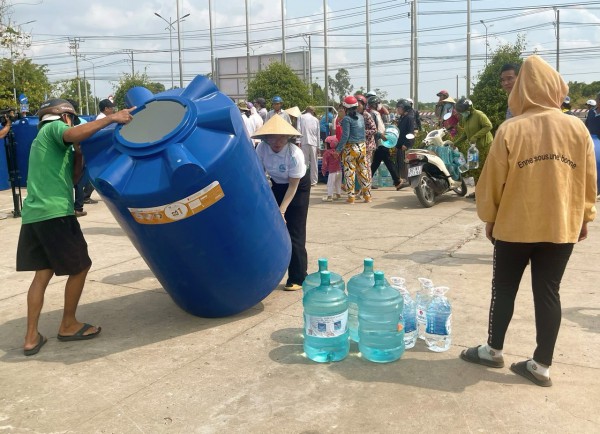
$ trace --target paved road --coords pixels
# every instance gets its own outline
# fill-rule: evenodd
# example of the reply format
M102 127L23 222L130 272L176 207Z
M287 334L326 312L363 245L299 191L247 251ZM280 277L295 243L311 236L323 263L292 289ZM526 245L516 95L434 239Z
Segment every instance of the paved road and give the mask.
M282 286L252 309L230 318L206 319L190 316L173 304L103 204L87 205L88 216L80 219L94 262L79 310L79 319L103 326L102 336L89 342L64 343L56 341L65 278L54 278L48 289L39 329L51 339L36 357L24 358L21 347L25 328L26 294L32 274L14 272L15 253L20 221L10 217L0 221L0 401L0 432L193 432L206 433L229 432L465 432L596 432L600 423L600 369L600 297L596 282L600 281L600 225L591 224L589 239L577 246L562 284L563 321L552 372L554 387L541 389L512 374L508 368L493 370L468 364L457 358L463 348L485 342L493 248L485 238L472 200L447 195L432 209L422 209L412 191L375 190L372 204L323 203L324 184L313 189L309 216L308 241L310 272L315 271L318 256L329 257L330 268L348 278L360 270L364 256L374 257L376 269L407 278L411 291L415 291L418 276L430 277L437 285L448 285L453 306L453 345L447 353L431 353L420 342L397 362L380 366L361 359L354 345L347 360L333 364L315 364L302 356L302 294L281 291ZM535 342L531 290L527 271L504 349L508 364L531 356ZM13 205L9 192L0 192L0 210L9 211Z

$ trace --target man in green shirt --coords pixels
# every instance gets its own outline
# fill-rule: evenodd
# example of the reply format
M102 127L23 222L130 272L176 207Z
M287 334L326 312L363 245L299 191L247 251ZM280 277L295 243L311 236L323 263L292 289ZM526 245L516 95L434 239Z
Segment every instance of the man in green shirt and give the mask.
M80 125L80 121L72 105L64 99L51 99L42 104L38 113L39 118L38 133L31 146L27 189L28 193L22 207L22 223L17 252L17 271L36 271L29 289L27 298L28 310L24 352L26 356L36 355L47 340L38 330L38 323L43 304L45 291L53 275L69 275L65 287L64 311L57 337L59 341L69 341L90 339L100 334L101 328L79 322L76 318L76 311L91 262L87 250L87 244L73 210L73 180L81 174L82 158L80 150L75 150L71 144L81 142L112 123L127 124L132 118L131 109L122 110L105 118Z

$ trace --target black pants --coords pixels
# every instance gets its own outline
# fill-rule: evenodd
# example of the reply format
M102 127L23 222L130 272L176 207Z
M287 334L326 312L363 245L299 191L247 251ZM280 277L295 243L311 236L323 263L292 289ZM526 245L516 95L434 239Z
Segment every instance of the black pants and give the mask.
M306 227L311 185L309 170L306 175L301 179L296 193L285 214L286 223L291 241L291 257L288 269L288 275L287 284L293 283L301 285L306 277L308 264L306 246ZM272 181L272 190L278 205L280 205L282 201L289 184L278 184Z
M496 349L503 349L505 335L514 311L514 303L522 276L527 264L531 262L532 287L534 301L536 328L536 339L537 347L532 357L538 362L550 366L552 362L554 349L561 321L561 306L559 292L561 280L575 244L531 243L521 243L505 242L497 240L494 249L494 267L492 285L492 294L489 317L488 345Z
M408 167L406 163L405 162L405 157L406 151L404 151L401 147L397 147L396 150L396 162L397 172L400 178L407 180L408 176Z
M383 146L378 146L373 154L373 160L371 166L371 173L374 174L377 170L381 164L383 162L390 173L393 181L394 185L398 185L400 182L395 166L392 161L390 154L389 149Z

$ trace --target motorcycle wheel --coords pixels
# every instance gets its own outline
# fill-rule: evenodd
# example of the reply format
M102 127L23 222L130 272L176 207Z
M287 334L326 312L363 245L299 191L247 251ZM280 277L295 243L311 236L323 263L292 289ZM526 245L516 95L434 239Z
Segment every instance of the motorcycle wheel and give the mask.
M418 185L415 189L415 192L418 199L422 206L427 208L432 207L435 203L435 194L433 189L429 184L430 180L426 174L421 174Z
M467 193L467 187L464 178L462 178L461 181L461 186L458 188L454 188L453 191L458 195L462 197L464 197Z

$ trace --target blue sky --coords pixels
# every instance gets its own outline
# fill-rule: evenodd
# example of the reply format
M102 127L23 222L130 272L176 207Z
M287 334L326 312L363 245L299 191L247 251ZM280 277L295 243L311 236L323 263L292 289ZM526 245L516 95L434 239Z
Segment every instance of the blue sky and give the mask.
M133 50L135 71L145 70L153 81L159 81L170 87L171 80L168 30L165 23L155 16L155 12L172 21L176 16L176 0L82 1L25 0L12 2L12 23L36 22L23 25L23 30L32 33L32 45L24 54L38 63L47 64L51 81L75 77L75 61L69 50L68 38L80 38L79 50L87 60L80 63L81 77L85 68L88 80L95 76L96 94L101 98L109 95L122 73L131 72L130 56L124 50ZM556 64L555 4L560 11L560 71L566 80L589 82L597 80L600 60L600 1L583 1L505 0L471 0L471 79L474 84L485 63L485 22L490 50L506 42L513 43L519 33L525 37L528 53L537 50L552 66ZM452 95L465 94L466 58L466 0L418 0L419 54L419 100L425 102L436 100L435 94L441 89L448 89ZM371 87L386 90L389 98L407 97L409 92L410 22L410 3L403 0L370 0L371 30ZM365 12L366 0L328 0L329 75L334 76L338 68L348 68L354 88L366 87ZM285 0L286 20L286 51L307 50L307 41L301 34L311 34L313 79L322 84L324 75L323 0ZM182 24L184 85L196 75L210 72L208 0L180 0L181 15L191 14ZM245 15L244 0L213 0L213 31L215 35L215 57L243 56L246 52ZM249 0L251 51L257 55L281 51L281 0ZM178 82L177 42L174 31L174 70Z

